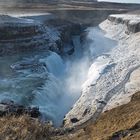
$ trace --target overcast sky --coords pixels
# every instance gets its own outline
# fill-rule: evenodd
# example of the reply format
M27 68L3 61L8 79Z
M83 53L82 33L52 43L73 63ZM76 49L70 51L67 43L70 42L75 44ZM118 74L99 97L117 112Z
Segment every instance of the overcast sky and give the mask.
M115 2L128 3L140 3L140 0L97 0L100 1L104 1Z

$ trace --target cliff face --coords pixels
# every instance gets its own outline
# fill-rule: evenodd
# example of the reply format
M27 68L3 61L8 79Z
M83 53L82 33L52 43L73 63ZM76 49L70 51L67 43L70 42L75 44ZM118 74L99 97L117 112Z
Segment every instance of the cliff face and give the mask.
M81 33L81 28L80 24L75 24L68 21L63 20L59 19L50 19L48 20L47 16L43 15L44 20L41 22L37 20L34 19L34 17L18 18L8 16L4 15L0 15L0 32L1 30L0 37L0 56L6 55L10 55L20 53L32 51L45 50L51 50L58 53L63 53L64 45L66 43L70 43L71 41L72 35L76 35ZM55 24L58 23L57 25Z
M140 16L139 15L127 14L122 15L124 14L120 15L111 15L108 17L108 21L109 20L118 24L121 23L119 24L124 24L127 28L128 32L130 32L135 33L140 31Z
M140 50L139 46L140 40L140 33L138 28L139 22L137 22L132 28L130 23L134 20L139 21L139 16L137 15L123 15L109 16L109 20L107 20L100 24L100 28L104 30L106 32L106 36L109 38L116 40L118 42L115 48L108 52L108 58L111 58L110 66L108 70L101 74L101 75L97 81L97 82L90 85L85 89L82 91L82 95L76 103L70 112L66 115L65 122L65 126L75 126L80 125L84 122L90 122L89 120L95 121L100 115L102 112L123 104L129 102L130 100L131 95L137 91L139 91L139 77L134 76L135 74L138 75L140 66L139 64L140 62L140 56L139 54ZM127 19L126 21L122 20L123 18L121 17L125 17ZM78 121L74 122L73 123L73 118ZM125 23L128 19L130 21L126 23ZM92 72L91 77L95 74L93 73Z
M139 140L140 136L140 118L139 120L140 114L140 110L139 112L140 107L139 103L140 99L140 92L138 92L133 95L131 100L130 102L126 104L113 109L109 111L104 112L95 123L92 122L89 124L84 128L74 132L74 133L65 134L65 135L57 137L57 140L87 140L85 139L92 140Z

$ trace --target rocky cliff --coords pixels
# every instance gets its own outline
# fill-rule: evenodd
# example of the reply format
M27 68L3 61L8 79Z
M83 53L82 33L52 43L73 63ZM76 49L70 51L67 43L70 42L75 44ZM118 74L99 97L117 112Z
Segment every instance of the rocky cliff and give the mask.
M78 130L74 132L65 134L61 136L57 136L56 139L59 140L86 140L84 139L93 140L139 140L140 136L140 121L139 116L140 118L140 113L139 109L140 107L139 103L140 99L140 92L136 92L132 97L130 102L126 104L102 113L98 120L94 123L95 122L90 122L90 124L87 124L85 127Z
M59 19L51 19L47 20L47 16L43 15L44 20L41 22L36 21L33 17L20 18L12 17L5 15L1 15L0 18L0 32L1 30L0 37L0 56L20 53L32 51L43 50L50 50L54 51L58 53L63 53L64 45L66 43L70 43L71 41L72 36L80 33L81 31L81 25L79 24L75 24L71 22Z
M64 122L64 129L51 132L51 134L64 134L73 130L81 130L73 136L70 132L70 136L63 136L59 139L76 138L80 138L80 134L82 134L84 140L93 138L97 139L108 138L112 139L115 137L124 137L126 138L131 135L132 137L139 128L139 112L135 109L139 108L139 92L135 96L131 96L135 93L140 90L140 74L140 54L139 56L140 48L139 46L140 42L139 15L135 14L121 14L117 15L112 15L98 26L105 32L108 39L115 40L117 43L110 51L102 54L102 56L97 57L95 61L100 60L101 63L106 64L101 71L97 69L99 76L96 80L92 81L95 71L91 71L96 63L91 60L91 66L89 70L89 74L84 85L81 96L70 111L65 117ZM81 24L62 19L55 18L47 19L45 15L43 15L42 20L38 20L33 17L24 17L18 18L7 16L1 16L0 29L1 33L0 42L0 55L11 55L25 52L46 50L45 51L51 50L60 54L64 53L65 48L65 44L69 44L73 47L72 36L81 34ZM46 70L46 65L41 58L41 64L29 58L31 61L23 60L12 65L10 65L13 70L27 69L31 69L32 72L42 73L42 70L37 71L37 66ZM13 136L20 139L21 137L16 135L15 130L13 130L13 122L20 124L21 117L16 119L12 117L12 122L7 121L7 118L1 118L1 126L11 126L10 131ZM47 135L43 135L48 130L37 121L37 127L41 126L41 129L37 129L37 132L40 132L43 138L37 133L39 139L46 139ZM28 128L28 123L32 125L33 120L30 122L25 118L24 122L28 122L26 127L23 122L22 125L25 129L24 137L26 137L26 133L31 133ZM128 122L122 126L122 122L117 126L116 122L119 122L125 119L127 115L132 117L127 118ZM1 135L5 138L8 127L4 127ZM42 82L35 77L36 83L39 88L42 86ZM16 125L19 135L21 131L20 125ZM119 114L121 116L119 120L115 117ZM30 82L26 88L31 86L33 82ZM111 114L115 119L110 120ZM66 53L73 52L73 48ZM56 57L55 62L60 57ZM33 96L28 99L32 100ZM36 130L32 129L35 134ZM97 120L96 126L94 123ZM89 124L94 124L91 127ZM123 104L128 104L126 105L120 106ZM102 120L97 121L98 118ZM113 109L117 107L119 109ZM114 124L112 129L112 123ZM110 130L105 128L111 128ZM136 115L132 114L136 113Z
M108 21L109 20L118 24L120 23L125 25L127 28L128 32L130 32L135 33L140 31L140 16L139 15L131 14L123 14L125 15L121 14L123 15L111 15L108 17Z
M98 118L103 111L108 110L115 107L128 102L129 101L132 94L140 90L139 87L139 77L134 76L133 72L134 73L138 73L135 75L138 75L139 71L140 56L138 52L140 51L139 48L140 35L139 28L136 27L139 26L139 16L137 15L129 15L125 14L127 15L117 15L109 16L109 19L100 24L100 28L104 30L106 32L106 36L109 38L116 40L118 42L116 46L112 51L108 53L106 57L110 59L109 66L107 70L108 71L103 72L97 81L98 82L89 85L82 91L82 95L73 107L71 111L66 115L65 120L65 127L81 125L81 124L86 125L88 121L89 122L94 121ZM137 21L132 27L131 25L132 21ZM90 78L95 73L91 73ZM134 81L136 82L131 82Z

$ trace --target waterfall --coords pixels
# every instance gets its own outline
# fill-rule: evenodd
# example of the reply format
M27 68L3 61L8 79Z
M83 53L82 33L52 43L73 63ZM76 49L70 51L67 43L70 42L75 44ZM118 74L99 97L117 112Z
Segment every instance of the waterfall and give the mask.
M62 57L54 52L42 52L44 53L39 52L36 54L31 53L16 57L15 55L13 59L5 58L0 58L0 65L7 68L6 71L8 71L7 76L4 70L0 68L0 74L3 73L6 75L3 75L4 79L0 79L0 83L4 83L0 85L0 100L7 98L24 105L29 106L38 106L46 118L53 121L55 126L60 126L62 123L65 114L69 113L68 112L78 99L83 91L89 86L96 83L106 66L110 64L110 60L107 56L102 54L109 52L107 51L113 47L114 43L104 37L104 33L100 29L95 27L96 28L88 28L87 30L88 34L83 44L80 43L80 36L73 36L73 41L74 53L71 55L66 55Z
M105 33L98 27L90 27L86 29L86 32L88 32L85 43L84 48L87 48L88 45L88 49L86 51L86 55L90 55L90 58L95 59L99 56L103 55L103 54L107 53L117 45L115 41L108 39L110 38L105 37Z
M56 76L59 76L63 74L65 68L63 67L65 67L64 64L63 60L62 59L59 55L54 52L51 52L49 56L46 58L38 60L41 62L44 62L46 65L50 73L51 73Z

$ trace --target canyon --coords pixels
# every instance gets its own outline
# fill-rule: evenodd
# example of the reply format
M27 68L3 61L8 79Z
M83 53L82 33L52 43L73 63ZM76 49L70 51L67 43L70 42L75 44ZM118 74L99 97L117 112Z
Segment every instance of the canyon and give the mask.
M35 4L31 5L30 3L23 5L9 6L5 5L5 10L1 10L0 21L0 95L0 113L3 113L3 109L7 109L5 105L6 104L18 107L22 106L22 109L29 113L28 108L37 110L39 115L39 120L45 124L47 122L56 128L51 133L57 135L56 139L65 139L65 136L72 139L78 131L84 131L84 129L93 124L103 115L126 104L131 104L132 99L137 92L140 91L139 86L140 57L139 52L140 34L140 22L139 5L105 3L89 2L81 2L74 1L70 2L65 2L56 9L55 4L59 4L59 2L44 5L42 9L42 4L37 5ZM17 116L23 116L23 114L18 114L17 108L16 112Z

